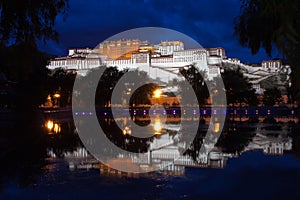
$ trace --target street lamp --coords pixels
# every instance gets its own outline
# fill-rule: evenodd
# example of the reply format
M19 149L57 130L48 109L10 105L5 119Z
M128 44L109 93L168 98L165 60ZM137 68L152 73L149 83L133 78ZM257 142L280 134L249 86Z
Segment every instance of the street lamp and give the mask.
M156 89L153 93L154 98L160 98L162 93L163 92L159 89Z
M161 96L162 92L160 89L156 89L153 93L153 97L156 99L155 102L157 104L158 104L158 100Z
M55 93L53 96L55 100L55 106L58 107L59 107L59 98L62 96L58 93Z

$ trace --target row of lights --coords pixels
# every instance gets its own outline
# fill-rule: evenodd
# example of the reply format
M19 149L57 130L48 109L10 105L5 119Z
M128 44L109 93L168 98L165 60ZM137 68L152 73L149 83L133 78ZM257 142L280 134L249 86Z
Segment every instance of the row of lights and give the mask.
M76 116L81 115L85 116L86 115L93 115L93 113L91 112L75 112L75 114ZM105 113L104 113L105 115L107 114Z
M93 115L93 113L91 112L75 112L75 115ZM202 110L202 114L205 115L207 114L207 111L206 110ZM198 112L198 110L194 110L192 111L195 116ZM137 115L137 111L135 109L133 112L133 115ZM175 115L177 113L176 110L172 110L173 115ZM143 110L143 115L146 115L147 113L147 111L145 110ZM217 114L217 110L213 110L212 114ZM257 115L259 114L259 110L255 110L255 114ZM271 110L267 110L267 114L269 115L271 114ZM166 114L166 110L163 110L162 113L163 114L165 115ZM157 111L155 110L153 110L153 114L157 114ZM235 109L233 114L237 115L235 114L237 114L237 109L236 111ZM248 110L245 110L245 114L248 115ZM104 112L105 117L107 115L109 114L106 112ZM186 115L186 110L185 111L184 109L183 114ZM292 109L291 114L294 114L294 110L293 111ZM224 115L225 114L228 112L224 111Z
M199 112L198 110L194 110L191 112L195 115ZM206 112L208 111L204 110L203 109L202 114L206 115L208 113ZM176 115L175 114L177 113L176 110L172 110L172 114ZM163 109L162 114L166 115L164 114L167 114L166 110L164 110ZM143 110L143 114L146 115L147 113L147 111L145 110ZM156 115L157 113L157 111L155 110L153 110L153 114ZM133 115L137 115L136 109L135 111L134 109ZM213 114L217 114L217 110L213 110ZM186 115L186 110L185 111L184 109L183 114Z

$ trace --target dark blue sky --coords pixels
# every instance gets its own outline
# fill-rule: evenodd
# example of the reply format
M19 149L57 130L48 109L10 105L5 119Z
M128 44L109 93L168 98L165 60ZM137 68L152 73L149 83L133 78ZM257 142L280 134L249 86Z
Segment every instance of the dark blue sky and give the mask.
M57 44L53 42L49 42L41 48L49 53L60 55L67 55L67 48L88 47L92 48L105 39L118 33L129 29L141 27L160 27L172 29L183 33L191 37L204 47L224 47L228 57L235 57L240 59L244 62L256 63L268 58L263 49L256 55L252 56L249 49L241 47L238 43L237 37L233 33L233 24L234 18L238 16L240 12L240 1L236 0L192 0L143 0L112 0L108 1L94 0L70 0L70 7L66 21L59 15L55 26L60 35L60 42ZM275 53L272 57L279 57Z

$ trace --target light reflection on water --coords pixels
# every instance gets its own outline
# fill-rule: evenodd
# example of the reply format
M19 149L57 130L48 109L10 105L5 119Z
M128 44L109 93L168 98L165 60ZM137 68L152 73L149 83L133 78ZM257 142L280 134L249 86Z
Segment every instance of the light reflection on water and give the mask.
M240 157L244 153L254 151L260 151L267 155L284 155L284 153L292 151L292 139L290 136L289 126L286 124L281 124L279 130L265 130L270 126L262 123L253 124L227 125L224 130L222 135L218 143L206 157L206 162L199 161L198 157L204 155L199 155L199 151L203 135L199 134L192 145L181 157L178 150L181 144L174 142L176 137L176 131L180 130L177 123L167 123L163 125L159 118L155 118L147 129L155 136L151 140L147 142L148 146L148 152L147 156L133 157L132 158L121 155L115 158L112 158L107 162L140 169L141 173L143 168L150 168L159 165L159 171L162 173L170 173L183 175L186 167L207 168L225 168L227 164L228 159ZM56 155L53 148L48 148L48 155L54 158L61 157L68 162L70 170L83 169L100 169L101 173L116 174L124 176L126 173L120 172L100 163L95 159L82 146L78 146L71 151L67 151L59 156ZM115 119L123 121L124 128L120 130L124 137L125 147L131 144L133 140L130 140L131 130L127 125L127 119ZM213 131L218 132L220 128L220 123L214 123ZM200 132L207 130L207 124L201 126ZM111 119L105 119L105 124L111 124ZM54 129L53 121L46 122L51 124L50 129ZM214 145L213 143L207 145ZM127 175L133 175L128 173Z
M49 136L50 135L55 134L59 134L61 132L61 128L60 124L54 122L54 121L50 119L46 121L45 126L47 128Z
M154 126L153 125L154 134L157 135L161 134L162 128L162 124L160 120L161 119L155 119Z
M216 146L209 155L206 163L197 162L199 150L203 138L202 131L205 132L207 125L202 125L195 142L185 155L175 160L176 150L171 146L152 153L151 163L173 162L164 169L153 173L141 174L123 173L110 168L102 164L91 156L81 144L78 138L72 121L47 118L43 126L51 137L47 137L47 143L45 147L47 155L43 159L43 163L40 168L42 172L32 171L37 176L36 180L28 179L30 184L23 188L18 185L5 184L10 182L4 182L0 194L0 199L9 199L36 198L61 199L66 197L81 198L101 196L105 198L121 198L126 193L128 198L134 199L143 198L149 199L162 198L190 198L229 197L234 194L241 198L244 197L243 193L247 192L250 186L253 192L248 197L259 198L263 193L271 198L283 197L290 198L300 197L295 186L300 184L300 160L294 156L295 150L293 146L297 141L292 132L293 125L285 124L275 124L277 125L258 123L251 124L245 123L231 123L226 125ZM158 120L149 125L149 131L153 133L152 146L159 145L160 142L172 139L178 130L178 124L175 119L163 125ZM121 157L121 156L110 161L131 167L145 168L150 166L148 157L131 159ZM120 130L121 136L129 140L130 134L126 135ZM104 120L108 125L114 123L108 118ZM216 123L213 130L217 132L219 128ZM274 187L281 189L274 192ZM255 190L262 192L255 195ZM130 139L126 145L130 145ZM175 191L174 188L181 188ZM221 190L217 193L213 191Z

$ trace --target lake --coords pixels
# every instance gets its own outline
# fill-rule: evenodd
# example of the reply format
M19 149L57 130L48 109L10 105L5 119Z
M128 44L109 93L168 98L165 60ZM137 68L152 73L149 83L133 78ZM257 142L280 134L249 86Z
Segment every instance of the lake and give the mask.
M159 120L152 123L145 117L135 118L136 124L145 126L145 134L149 134L149 138L138 140L132 136L130 128L127 123L129 119L123 118L113 120L109 117L100 117L99 122L110 141L121 148L134 153L139 152L138 156L119 154L113 158L109 157L105 162L112 166L125 166L126 172L121 172L101 163L87 151L79 137L72 118L55 115L46 115L38 125L30 130L19 127L10 126L5 128L5 134L1 134L1 170L0 199L122 199L218 199L222 198L239 199L300 199L300 136L298 123L252 123L245 121L240 122L228 121L216 143L212 140L204 141L208 127L208 119L201 120L197 134L191 145L185 150L183 155L178 154L183 143L176 142L177 133L181 129L179 120L175 117L162 124ZM206 155L202 155L201 149L204 145L211 146L211 151ZM139 170L139 172L152 171L147 173L133 173L132 170ZM181 130L183 136L190 129ZM160 144L167 141L168 145L160 146ZM28 137L25 132L33 133ZM117 124L124 125L118 129ZM152 148L151 153L148 148Z

